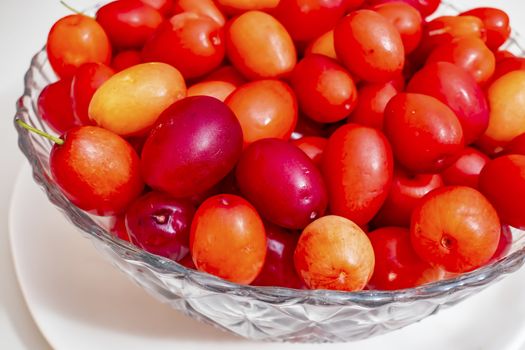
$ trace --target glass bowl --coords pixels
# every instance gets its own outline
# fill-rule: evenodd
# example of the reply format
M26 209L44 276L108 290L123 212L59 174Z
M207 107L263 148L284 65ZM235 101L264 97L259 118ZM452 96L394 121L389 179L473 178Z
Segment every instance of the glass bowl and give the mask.
M35 181L42 187L51 202L92 241L99 251L128 276L156 298L191 317L240 336L256 340L303 342L341 342L357 340L384 333L409 325L437 312L443 308L451 306L480 291L521 267L525 260L525 236L523 231L513 229L513 241L511 249L507 256L499 261L459 277L414 288L390 292L377 291L344 292L321 290L297 290L284 288L243 286L225 281L208 274L188 269L170 260L147 253L107 233L109 224L107 219L90 215L77 208L68 201L51 178L48 158L52 145L48 140L22 129L15 123L19 137L19 146L31 164ZM26 74L24 95L18 100L16 117L31 125L48 132L53 133L39 118L36 104L40 91L56 78L48 62L45 50L41 50L34 57ZM506 48L517 54L525 55L519 44L523 42L519 36L513 35ZM458 9L443 3L438 14L458 14Z

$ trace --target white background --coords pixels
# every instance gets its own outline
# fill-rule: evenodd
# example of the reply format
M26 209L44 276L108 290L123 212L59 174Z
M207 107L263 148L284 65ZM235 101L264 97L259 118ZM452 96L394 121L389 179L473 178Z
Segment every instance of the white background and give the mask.
M12 122L15 111L15 101L23 92L23 75L28 67L32 55L44 45L48 30L57 19L69 13L55 0L0 0L0 146L0 349L19 350L17 349L45 350L50 348L33 322L20 292L14 272L8 238L8 222L7 217L10 199L14 181L21 165L24 160L16 145L16 137ZM468 3L471 7L484 6L499 6L508 12L516 30L525 33L525 4L524 0L488 1L467 0L460 1L456 0L452 3ZM81 9L90 6L95 1L81 0L70 0L69 4ZM27 217L31 218L31 212L36 208L27 208ZM493 330L497 333L497 324Z

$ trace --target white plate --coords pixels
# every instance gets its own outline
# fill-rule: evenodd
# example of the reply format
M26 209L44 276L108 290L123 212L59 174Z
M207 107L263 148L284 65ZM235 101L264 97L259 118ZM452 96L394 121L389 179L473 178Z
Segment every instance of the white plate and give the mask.
M316 349L384 349L387 344L389 349L461 350L487 349L524 350L525 332L525 269L456 306L399 331L351 344L274 344L250 342L222 332L188 318L153 299L98 254L90 242L81 235L46 198L44 194L32 180L29 167L25 166L18 179L11 204L10 221L11 246L16 270L22 290L34 319L51 345L58 350L108 349L117 350L146 349L150 350L179 349L189 350L200 349L251 349L256 350L270 347L274 350L289 349L299 350Z

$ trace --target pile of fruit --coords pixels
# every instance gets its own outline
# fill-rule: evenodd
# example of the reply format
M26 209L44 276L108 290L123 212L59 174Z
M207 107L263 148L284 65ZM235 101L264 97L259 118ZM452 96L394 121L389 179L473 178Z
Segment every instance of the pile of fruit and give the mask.
M513 239L510 226L525 229L525 59L499 48L510 38L509 16L496 8L477 8L461 14L427 19L437 8L441 0L116 0L98 9L94 18L78 12L58 20L48 34L47 58L59 79L43 89L38 100L39 115L60 137L46 136L56 141L49 158L52 178L73 204L92 214L113 217L112 233L145 250L236 283L301 288L347 290L409 288L474 270L506 255Z

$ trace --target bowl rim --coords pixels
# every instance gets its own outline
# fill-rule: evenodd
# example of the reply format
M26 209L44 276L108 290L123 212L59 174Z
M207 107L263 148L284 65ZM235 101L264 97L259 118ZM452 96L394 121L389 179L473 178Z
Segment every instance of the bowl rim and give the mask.
M122 258L147 263L149 267L164 275L184 276L202 289L212 292L224 293L267 302L273 304L281 304L291 300L301 299L303 303L329 306L334 305L357 304L369 309L386 304L411 303L418 300L443 297L458 293L467 288L476 288L480 289L520 268L525 263L525 245L516 251L497 261L453 278L439 281L412 288L391 291L375 290L366 290L350 292L331 290L311 290L277 287L242 285L227 281L207 273L187 268L172 260L151 254L127 242L120 240L100 227L89 214L77 208L67 200L58 187L48 177L41 161L35 155L36 151L28 131L22 128L15 122L18 118L28 123L29 109L26 103L31 100L31 86L34 79L34 69L39 66L42 59L48 59L45 46L34 55L24 77L24 94L18 99L16 112L13 122L18 134L18 144L20 149L30 163L34 180L44 191L50 200L66 217L70 221L86 235L99 241L108 246ZM514 32L505 46L519 45L520 35ZM459 12L455 6L445 3L450 9Z

